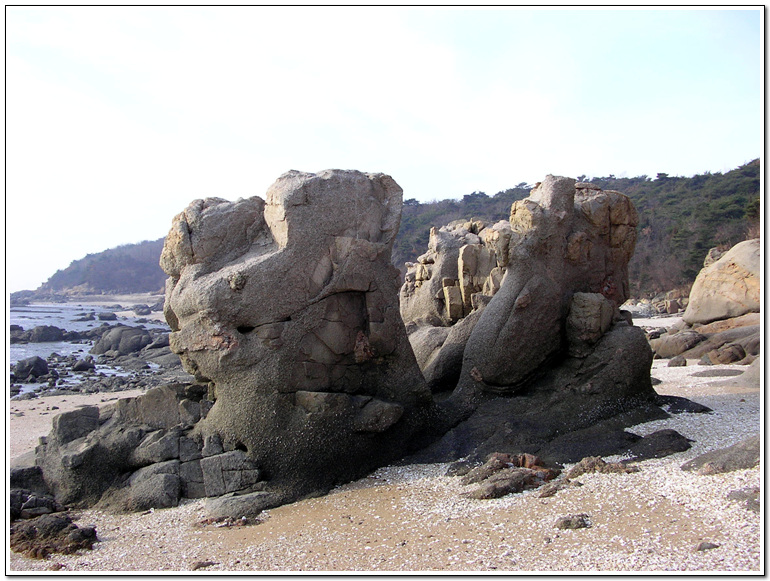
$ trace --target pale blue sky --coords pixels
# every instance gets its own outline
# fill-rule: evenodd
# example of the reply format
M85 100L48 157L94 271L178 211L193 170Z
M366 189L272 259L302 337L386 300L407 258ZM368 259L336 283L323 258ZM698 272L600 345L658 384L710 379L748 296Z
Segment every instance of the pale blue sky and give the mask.
M477 190L492 194L522 182L534 183L548 175L684 175L728 170L764 154L761 10L500 9L294 8L10 7L6 9L7 278L9 291L36 287L73 260L121 244L165 236L173 217L195 198L217 196L229 199L261 195L283 171L340 168L389 173L403 188L405 197L424 201L459 197Z

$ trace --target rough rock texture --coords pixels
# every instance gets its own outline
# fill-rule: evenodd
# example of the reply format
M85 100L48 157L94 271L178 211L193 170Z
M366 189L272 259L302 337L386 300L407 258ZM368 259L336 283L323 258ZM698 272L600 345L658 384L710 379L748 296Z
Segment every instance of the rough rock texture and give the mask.
M323 491L398 458L424 443L434 404L411 349L398 309L398 272L390 263L392 244L399 227L403 191L388 175L331 170L315 174L290 172L280 177L267 192L266 202L257 197L233 202L215 198L195 201L174 220L161 257L161 265L169 275L164 311L172 330L168 344L199 383L166 385L103 409L85 408L57 416L48 439L36 452L47 485L61 504L81 506L96 504L109 510L132 511L176 505L181 498L224 497L210 507L218 515L238 516ZM106 332L92 352L115 355L153 348L151 335L118 327Z
M214 406L195 429L201 437L219 436L226 447L241 449L277 485L296 495L327 488L401 455L425 423L432 401L404 331L398 308L398 273L390 263L392 244L399 227L403 191L390 176L352 171L329 170L316 174L288 171L269 188L265 202L258 197L233 202L217 199L197 200L175 218L161 257L161 265L169 275L164 313L173 330L169 344L199 381L209 383Z
M605 474L618 473L629 473L638 472L639 468L635 466L629 466L623 463L607 463L600 457L585 457L568 471L564 478L568 479L574 479L584 474L593 473L601 473Z
M173 221L160 262L169 275L164 310L172 331L168 342L197 383L166 385L102 409L84 408L56 417L50 437L36 451L46 484L61 504L98 506L117 511L173 506L181 499L208 497L207 507L216 518L252 518L263 509L321 492L420 449L425 461L479 460L492 452L539 455L546 461L577 461L584 456L627 452L642 438L625 432L623 427L667 415L658 407L650 379L651 351L643 332L617 309L627 296L627 264L634 247L636 214L627 197L549 175L528 198L512 205L511 220L488 227L474 221L432 233L433 256L423 257L403 287L399 311L397 272L390 263L391 246L399 225L402 191L388 175L332 170L314 174L290 172L278 178L265 197L230 202L216 198L195 201ZM545 480L536 467L516 466L481 495L495 495ZM104 335L106 352L152 348L145 336ZM431 389L455 389L449 397L432 398ZM409 313L409 339L401 316Z
M695 323L707 323L717 320L729 318L760 311L760 238L742 242L736 245L714 262L703 268L697 277L692 287L687 308L683 316L684 321L691 325Z
M537 454L548 460L562 461L629 447L620 424L609 426L603 431L565 442L568 432L587 430L600 421L638 408L642 417L664 413L652 404L655 396L649 377L652 354L643 332L630 324L617 307L628 298L627 265L635 244L637 214L628 198L617 192L605 192L567 178L548 176L526 199L513 203L510 221L487 226L479 222L456 222L432 232L428 252L409 267L401 293L401 313L423 372L433 391L454 390L440 405L449 431L438 441L415 456L415 461L448 461L468 456L477 460L494 451ZM454 287L460 290L462 309L452 302Z
M716 321L705 325L695 324L691 327L684 322L661 333L654 331L649 334L649 343L657 358L702 359L704 364L751 363L760 352L761 340L760 336L759 313L751 313L737 317Z
M106 407L87 406L54 416L50 433L36 450L36 463L42 470L46 485L62 505L86 506L101 502L104 507L120 511L141 510L152 507L159 508L177 505L182 489L189 487L194 490L199 472L180 469L192 460L201 458L202 442L186 438L192 427L185 419L184 410L194 404L200 406L200 394L192 385L176 384L154 388L139 397L122 399Z
M495 396L480 402L468 418L451 428L437 441L411 457L412 462L446 462L469 456L470 460L481 459L494 452L535 454L547 462L576 462L586 456L621 454L627 452L639 436L630 441L624 428L645 421L667 417L666 412L656 405L656 395L651 386L649 372L652 361L652 354L642 332L637 328L617 323L597 344L591 355L584 358L564 357L560 365L544 370L543 374L514 396ZM456 410L450 397L445 404L450 417Z
M131 326L117 325L109 330L95 343L90 352L96 355L106 354L113 355L127 355L140 350L150 344L153 340L149 332L143 329Z
M688 471L696 471L700 474L707 475L722 473L737 470L752 468L760 462L760 436L755 436L729 447L707 452L682 465L680 469Z
M46 514L33 519L18 522L10 526L10 550L21 553L28 557L44 559L51 553L59 553L70 554L83 549L90 549L97 540L96 531L93 527L79 527L73 523L71 517L66 514Z
M655 339L650 339L650 346L659 358L669 358L677 356L691 349L708 338L695 330L684 330L671 333L666 333Z
M628 295L627 266L635 245L637 214L628 198L617 192L597 190L568 178L549 176L530 193L530 198L513 203L510 220L487 226L479 222L455 223L431 233L428 252L410 265L401 292L401 311L426 379L434 390L453 388L459 382L461 389L454 394L458 401L478 393L512 394L523 386L569 344L570 355L586 356L619 316L618 307Z
M561 529L575 529L586 528L592 526L591 518L588 514L583 513L579 514L571 514L557 519L556 528Z
M530 454L520 454L514 455L499 453L493 453L483 465L474 468L464 475L461 481L462 485L476 484L480 483L480 487L462 494L466 497L479 500L497 498L508 494L521 492L526 489L538 487L555 478L560 470L546 467L540 458Z

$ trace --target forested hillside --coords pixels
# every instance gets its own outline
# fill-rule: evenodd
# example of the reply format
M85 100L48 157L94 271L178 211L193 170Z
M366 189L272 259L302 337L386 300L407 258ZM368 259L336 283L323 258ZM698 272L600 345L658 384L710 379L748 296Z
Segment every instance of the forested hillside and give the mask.
M760 163L755 160L727 173L708 173L686 178L659 173L655 178L641 176L630 178L577 176L578 181L590 181L602 188L620 191L632 199L639 213L638 239L635 254L630 264L630 281L633 297L643 297L692 284L709 249L718 246L726 249L744 239L759 236L759 213ZM37 292L42 293L58 292L69 289L85 292L152 292L162 290L166 276L158 265L164 239L121 246L74 261L69 267L54 274ZM448 199L423 204L412 198L404 201L401 225L393 250L393 263L403 271L403 264L426 252L430 228L442 226L453 220L473 218L494 221L509 218L512 202L528 196L532 185L520 183L514 187L490 196L482 192L473 192L458 200Z
M726 249L745 239L759 236L759 213L760 169L759 159L745 165L726 173L705 173L688 178L669 176L661 172L654 178L643 176L630 178L577 176L578 181L590 181L603 189L620 191L631 198L639 213L638 239L635 254L629 266L631 289L636 298L692 284L710 248L718 246ZM426 251L431 226L439 227L455 219L478 218L488 220L508 219L512 202L527 196L532 186L522 183L511 189L489 196L482 192L466 195L460 200L445 200L422 204L414 200L405 200L401 227L394 249L394 264L400 267Z
M159 259L163 246L164 238L153 241L144 241L137 244L127 244L95 254L89 254L83 258L72 262L67 268L58 271L38 289L38 293L60 292L66 290L74 290L85 293L131 293L163 291L167 276L159 267Z
M715 247L726 249L745 239L759 236L760 163L758 159L727 173L701 174L690 178L672 177L660 172L655 179L644 176L633 178L617 178L613 176L590 179L604 189L613 189L628 195L634 203L639 214L638 236L635 254L629 266L632 291L638 296L670 289L690 283L695 279L710 248Z

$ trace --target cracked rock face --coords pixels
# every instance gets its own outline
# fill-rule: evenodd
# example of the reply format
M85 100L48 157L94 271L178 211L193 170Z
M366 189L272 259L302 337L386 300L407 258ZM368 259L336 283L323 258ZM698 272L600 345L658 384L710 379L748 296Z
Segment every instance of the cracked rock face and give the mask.
M475 221L456 223L431 232L428 252L409 265L401 293L401 312L426 380L434 391L455 388L454 399L471 399L478 393L511 394L523 386L568 345L571 355L586 357L592 347L619 317L618 307L628 296L627 265L635 247L637 214L629 199L618 192L600 190L590 184L576 183L573 179L549 175L532 190L528 198L513 203L509 220L490 225Z
M268 190L265 201L257 197L231 202L215 198L194 201L174 221L161 257L161 266L168 275L164 313L172 329L170 344L189 372L208 385L215 404L195 429L203 438L219 435L226 449L243 450L270 478L310 490L332 485L402 455L413 436L422 429L432 400L411 349L399 314L397 270L390 263L392 245L400 223L402 190L389 175L329 170L315 174L292 171L281 176Z

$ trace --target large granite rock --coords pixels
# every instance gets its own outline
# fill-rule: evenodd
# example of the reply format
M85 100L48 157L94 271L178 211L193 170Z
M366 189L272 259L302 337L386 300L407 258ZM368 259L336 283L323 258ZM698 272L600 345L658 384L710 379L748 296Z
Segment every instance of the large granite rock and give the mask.
M56 417L49 438L37 448L37 458L46 486L62 505L94 505L118 511L174 506L182 498L211 498L207 505L213 518L251 518L263 509L321 492L416 451L427 461L479 458L492 451L518 453L539 451L554 461L605 453L609 449L625 450L631 438L622 427L666 415L657 405L649 376L652 354L644 334L617 310L628 294L626 267L634 247L636 214L626 196L549 175L526 200L513 204L510 221L488 226L478 222L457 223L432 232L430 253L410 268L398 305L398 274L389 259L400 218L401 188L387 175L333 170L313 174L290 172L278 178L265 197L230 202L216 198L196 201L174 219L160 262L169 275L164 310L172 331L168 344L197 383L166 385L100 409L87 407ZM153 348L147 338L104 332L104 353ZM430 389L454 391L434 401Z
M736 245L714 262L704 267L698 275L691 290L688 305L682 320L691 325L736 317L749 313L760 311L760 238L742 242Z
M637 214L629 199L618 192L603 191L590 184L577 184L570 178L549 176L532 191L529 198L513 203L510 219L490 226L479 222L455 223L431 233L428 252L409 266L401 294L401 312L428 384L436 391L456 388L452 399L471 410L479 393L510 395L528 384L546 366L562 356L567 343L571 354L585 356L613 323L621 320L618 308L628 297L627 265L635 247Z
M218 435L226 446L241 449L277 484L298 494L324 489L401 456L422 429L432 401L409 344L398 310L398 272L390 263L392 245L400 223L402 190L389 175L332 170L314 174L293 171L282 175L268 190L265 202L258 197L230 202L219 199L197 200L175 218L161 257L161 265L169 275L164 312L171 326L170 346L199 381L209 382L214 406L195 429L204 437Z

